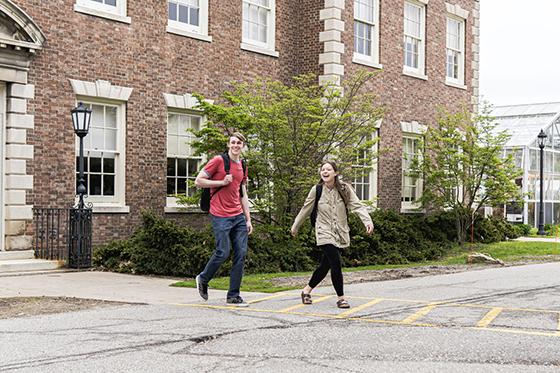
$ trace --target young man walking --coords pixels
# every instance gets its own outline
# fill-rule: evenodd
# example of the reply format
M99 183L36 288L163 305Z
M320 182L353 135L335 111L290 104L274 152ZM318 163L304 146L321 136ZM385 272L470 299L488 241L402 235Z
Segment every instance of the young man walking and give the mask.
M227 146L230 163L230 173L226 174L223 157L220 155L213 157L198 175L195 181L195 185L200 188L211 188L210 214L216 246L213 254L203 271L196 278L196 283L199 293L204 300L208 300L208 284L222 264L229 256L231 248L233 250L233 263L230 275L230 284L226 302L231 305L242 306L248 306L240 296L240 286L243 274L244 261L247 251L248 235L252 233L253 228L251 223L249 203L246 189L247 171L244 172L240 156L246 140L242 134L237 132L230 136Z

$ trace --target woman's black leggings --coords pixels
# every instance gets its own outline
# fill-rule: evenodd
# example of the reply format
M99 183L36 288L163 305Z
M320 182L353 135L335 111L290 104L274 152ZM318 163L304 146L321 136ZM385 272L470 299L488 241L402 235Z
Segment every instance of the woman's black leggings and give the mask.
M330 268L331 273L331 279L336 292L338 296L344 296L343 285L343 279L341 262L340 249L331 244L317 246L323 251L323 256L321 262L314 272L308 284L311 288L315 288L326 276Z

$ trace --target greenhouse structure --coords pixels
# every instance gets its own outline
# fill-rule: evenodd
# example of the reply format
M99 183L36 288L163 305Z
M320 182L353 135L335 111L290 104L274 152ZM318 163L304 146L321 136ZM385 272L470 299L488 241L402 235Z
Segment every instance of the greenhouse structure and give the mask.
M512 154L518 167L523 170L523 176L516 181L522 189L524 197L523 206L506 206L505 216L508 221L523 223L538 227L538 216L540 201L540 150L538 142L538 136L542 128L547 136L544 149L543 185L544 189L544 224L560 224L560 102L555 103L532 104L495 107L491 114L496 119L498 131L507 131L511 136L505 147L505 154Z

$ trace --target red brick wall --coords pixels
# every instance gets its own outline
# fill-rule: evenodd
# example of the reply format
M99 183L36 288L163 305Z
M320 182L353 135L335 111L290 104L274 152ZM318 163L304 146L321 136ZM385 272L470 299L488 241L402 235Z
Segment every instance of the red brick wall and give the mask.
M96 214L94 218L94 244L129 235L139 223L140 209L151 208L163 214L166 189L166 108L162 93L180 94L198 92L215 100L226 87L226 82L265 76L286 81L293 75L305 72L323 73L317 59L323 48L318 39L323 26L318 14L324 5L324 0L277 0L276 17L276 49L281 55L277 58L241 50L241 1L209 1L209 34L214 39L211 43L167 33L167 2L162 0L146 0L128 1L127 15L132 19L131 25L75 12L73 8L75 0L14 0L16 4L30 15L46 36L47 41L33 61L29 75L30 84L35 84L35 98L29 102L29 111L35 114L35 129L29 132L29 142L35 146L35 160L28 163L29 172L34 175L34 191L28 195L29 203L38 206L64 207L72 204L74 195L74 136L69 112L75 104L75 96L69 82L69 78L87 81L108 80L114 85L133 88L127 107L126 138L126 203L130 208L130 214ZM369 88L380 94L381 102L387 105L388 111L381 129L381 146L390 150L381 157L379 176L380 207L396 208L400 206L401 160L401 142L400 121L416 120L427 124L433 120L436 104L468 103L471 92L444 86L445 6L443 0L431 0L428 6L427 57L427 82L402 75L402 1L381 0L381 62L385 71ZM346 0L345 63L347 74L359 67L350 62L353 51L352 0ZM467 73L470 68L471 22L467 26ZM198 215L169 215L196 225ZM460 0L461 7L471 10L473 0ZM466 82L470 86L471 76L468 72Z
M445 85L446 8L444 0L431 0L427 6L426 19L426 44L425 61L427 81L402 74L403 64L404 1L388 1L380 0L380 53L379 62L384 67L378 77L371 82L369 89L379 95L379 102L387 108L380 131L380 140L379 145L382 150L379 160L378 179L378 207L400 211L401 202L402 152L402 140L401 121L407 122L414 121L427 125L433 124L438 106L445 106L453 110L465 105L470 109L472 92L472 33L474 0L451 1L470 11L469 18L466 23L465 40L466 38L465 81L468 89L464 90ZM345 32L343 38L345 49L344 62L346 75L351 74L359 69L376 70L372 68L352 63L352 56L354 51L353 36L353 1L346 0L343 16L345 23Z

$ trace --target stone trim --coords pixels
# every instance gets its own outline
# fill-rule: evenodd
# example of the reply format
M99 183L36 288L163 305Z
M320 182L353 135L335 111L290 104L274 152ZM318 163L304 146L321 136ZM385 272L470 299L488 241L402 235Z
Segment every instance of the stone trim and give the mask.
M69 79L76 96L83 96L103 98L112 99L120 101L128 101L133 89L131 88L113 85L108 81L102 80L98 80L94 82L83 81L81 80Z
M2 38L0 41L3 44L12 46L17 50L25 49L32 53L34 53L42 48L42 46L46 40L46 38L32 18L21 9L10 1L0 0L0 12L4 13L9 18L16 24L18 25L18 29L28 37L29 41L25 40L7 39Z
M319 35L319 40L323 45L323 53L320 54L318 61L320 66L323 66L323 75L319 75L319 85L332 85L340 87L342 79L344 75L344 66L342 62L344 51L344 45L342 42L342 34L345 24L341 17L345 6L345 0L325 0L324 8L320 10L319 16L320 20L324 22L323 29Z
M403 133L415 134L420 135L424 134L427 130L428 129L427 125L420 124L420 123L416 121L412 121L410 122L401 122L401 129Z
M32 205L26 205L26 192L33 189L33 176L28 174L26 168L27 164L26 160L34 158L34 146L27 143L27 129L34 129L34 115L27 113L29 100L34 98L35 87L31 84L7 83L6 99L7 103L6 112L4 177L5 229L4 236L5 250L24 250L32 248L32 237L25 235L26 226L32 219Z
M472 33L473 37L472 48L472 69L473 75L471 84L473 88L471 102L473 106L473 110L475 113L478 112L479 106L479 64L480 54L479 49L480 41L480 4L478 0L474 2L474 9L472 12L473 19L472 26Z
M197 107L199 103L197 98L188 93L181 95L167 93L163 93L164 99L167 107L177 109L192 110L201 111ZM212 100L205 100L204 101L211 104L215 101Z
M446 8L446 11L450 14L454 15L458 17L466 20L467 19L469 15L469 11L468 11L464 9L458 4L451 4L446 2L445 4Z

